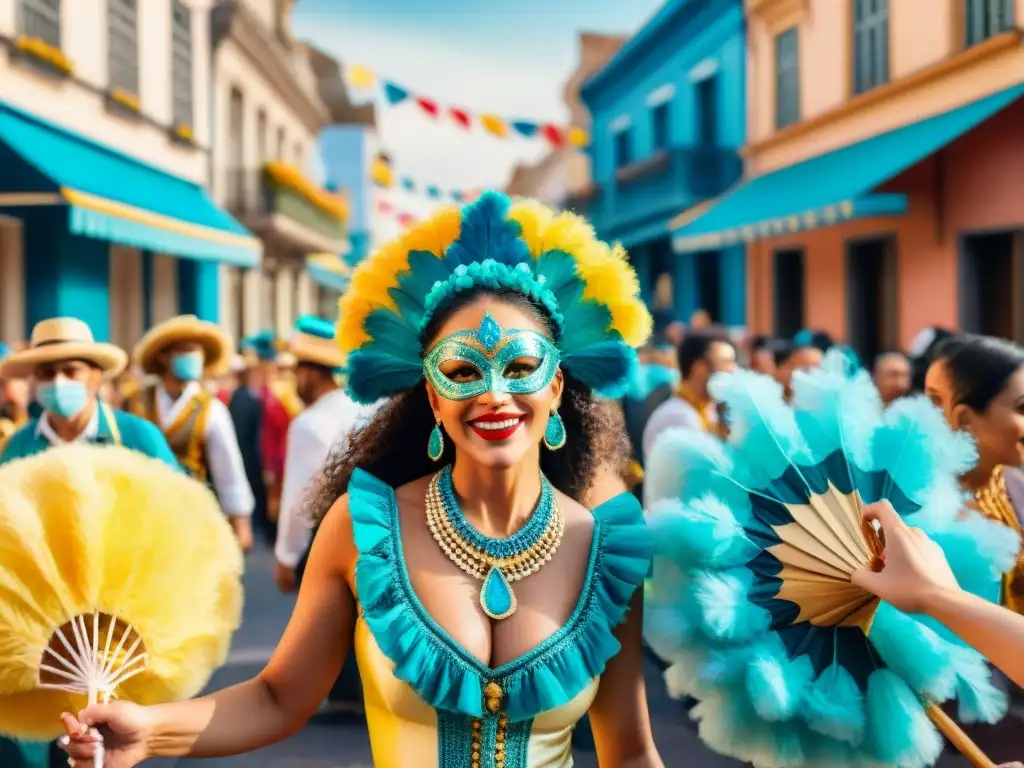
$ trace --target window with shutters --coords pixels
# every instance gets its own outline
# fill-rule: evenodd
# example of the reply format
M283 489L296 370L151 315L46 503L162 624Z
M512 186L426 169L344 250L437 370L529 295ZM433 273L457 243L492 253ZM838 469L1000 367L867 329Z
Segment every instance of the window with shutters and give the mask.
M619 131L614 134L614 143L613 147L615 168L620 168L630 164L632 160L631 130L627 128Z
M853 88L855 94L863 93L889 81L889 0L854 0L853 38Z
M61 0L20 0L19 33L28 37L37 38L56 48L61 48Z
M666 102L652 107L651 114L652 138L653 150L656 152L668 148L670 139L670 103Z
M964 0L964 19L965 41L966 46L972 46L1008 30L1013 29L1014 25L1014 0Z
M108 0L107 11L108 45L108 85L111 90L120 90L137 96L139 92L139 66L137 20L137 0Z
M178 0L172 0L172 119L175 125L184 125L193 126L194 121L193 45L191 18L191 10Z
M794 27L779 34L775 41L776 79L776 127L781 129L800 121L800 99L799 42L798 29Z

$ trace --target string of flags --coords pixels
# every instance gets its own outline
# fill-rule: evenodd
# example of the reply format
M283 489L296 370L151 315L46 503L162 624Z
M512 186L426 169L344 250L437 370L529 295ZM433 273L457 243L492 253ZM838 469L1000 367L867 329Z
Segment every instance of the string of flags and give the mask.
M427 117L438 120L444 117L459 128L469 131L479 127L492 136L504 139L514 135L529 139L537 138L545 140L555 149L566 146L587 147L590 137L588 130L574 126L562 126L554 123L505 117L492 113L472 111L461 107L440 104L438 100L419 94L393 81L380 78L372 69L357 65L345 65L344 70L349 83L355 90L368 91L376 88L380 89L388 106L398 106L412 101Z
M462 204L470 202L479 195L480 190L468 190L445 188L435 184L423 183L409 176L396 175L391 167L390 159L386 153L379 153L371 166L371 179L376 186L387 189L391 189L397 187L410 194L421 194L433 200L451 202Z

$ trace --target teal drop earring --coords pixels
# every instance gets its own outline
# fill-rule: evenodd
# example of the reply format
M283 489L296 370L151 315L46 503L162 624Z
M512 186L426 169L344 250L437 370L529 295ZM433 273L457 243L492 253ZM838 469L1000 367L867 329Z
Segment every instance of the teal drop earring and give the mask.
M545 429L543 441L546 447L552 451L561 449L565 445L567 437L563 420L556 409L552 409Z
M428 456L431 460L436 462L440 460L444 451L444 437L440 425L440 420L438 420L430 434L427 449Z

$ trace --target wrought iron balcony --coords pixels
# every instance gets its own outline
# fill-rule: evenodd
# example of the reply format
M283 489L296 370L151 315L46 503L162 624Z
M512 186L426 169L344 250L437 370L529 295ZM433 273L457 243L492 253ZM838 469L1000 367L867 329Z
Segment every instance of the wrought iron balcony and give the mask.
M596 197L590 213L594 224L604 238L619 238L631 228L669 218L704 200L722 194L742 176L742 161L735 149L709 146L685 146L662 150L649 157L617 169L613 180L602 185L602 194Z

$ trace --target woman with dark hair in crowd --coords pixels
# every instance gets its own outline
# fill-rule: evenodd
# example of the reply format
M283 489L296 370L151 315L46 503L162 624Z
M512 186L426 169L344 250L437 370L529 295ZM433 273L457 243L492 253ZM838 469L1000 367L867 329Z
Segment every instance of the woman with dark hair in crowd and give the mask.
M925 394L943 411L950 425L971 435L977 447L978 461L974 468L961 478L962 486L973 496L970 506L988 518L1006 526L1008 535L1017 536L1024 545L1024 473L1020 468L1024 463L1024 348L1006 340L980 336L948 337L936 347L925 380ZM1024 699L1021 690L1006 682L1015 705L1008 716L996 726L972 726L967 728L970 734L996 762L1020 758L1023 729L1020 709ZM1000 602L1008 608L1024 615L1024 557L1022 553L1016 568L1004 575ZM950 751L938 764L944 768L964 763Z
M569 766L573 728L589 712L601 765L663 768L651 735L643 677L641 588L653 551L638 500L626 492L588 509L616 481L606 453L618 449L623 426L597 398L622 392L651 323L624 254L597 241L590 227L572 214L556 214L537 204L487 192L461 211L447 208L376 252L357 269L339 311L338 341L347 357L347 390L361 403L390 398L368 425L350 436L345 453L326 468L311 515L323 518L314 540L292 620L268 666L253 680L194 701L144 709L122 701L87 709L84 719L105 727L107 765L122 768L152 755L213 757L250 751L296 732L322 701L352 647L362 676L373 762L379 768L491 765L524 768ZM96 741L76 718L65 715L72 758L90 766Z

